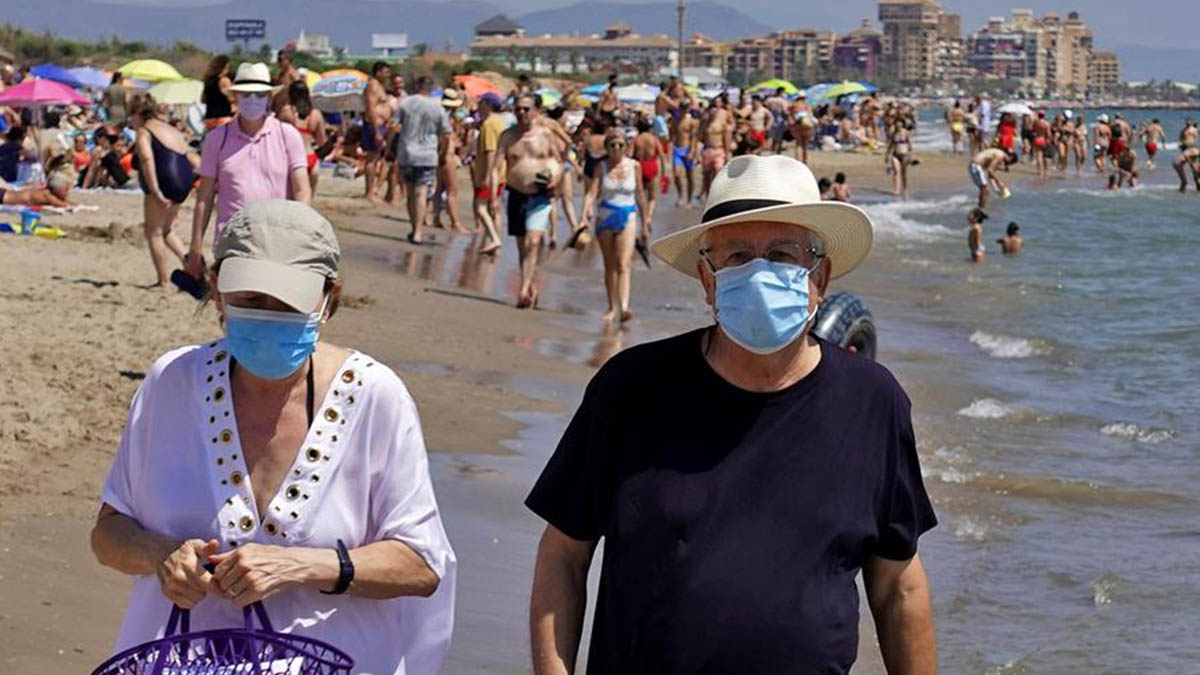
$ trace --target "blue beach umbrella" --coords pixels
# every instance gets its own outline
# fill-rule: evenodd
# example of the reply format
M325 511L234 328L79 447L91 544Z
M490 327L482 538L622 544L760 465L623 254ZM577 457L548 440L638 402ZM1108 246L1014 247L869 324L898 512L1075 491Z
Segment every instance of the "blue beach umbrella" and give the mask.
M605 83L596 83L584 88L580 93L584 95L599 96L607 89L608 85Z
M100 90L108 87L111 82L111 75L90 66L70 68L67 72L82 84L83 87Z
M49 63L34 66L30 69L30 73L34 76L39 78L53 81L74 88L78 88L85 85L75 77L67 70L59 66Z

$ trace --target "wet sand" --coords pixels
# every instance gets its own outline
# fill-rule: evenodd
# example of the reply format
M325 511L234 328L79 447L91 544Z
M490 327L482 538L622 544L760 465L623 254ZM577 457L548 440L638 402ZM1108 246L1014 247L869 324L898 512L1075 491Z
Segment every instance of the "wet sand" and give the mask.
M624 332L602 329L603 294L597 253L554 252L547 264L542 310L521 312L510 307L516 290L515 252L510 240L498 262L473 256L472 238L433 230L434 245L415 247L402 240L409 227L402 211L371 207L357 197L360 183L323 178L316 203L338 227L344 254L346 302L324 332L325 339L368 352L397 370L413 392L421 412L440 503L461 564L457 631L446 672L528 672L525 620L534 546L542 525L520 505L595 367L621 347L705 323L702 305L689 280L659 266L635 271L635 305L640 317ZM82 672L106 657L124 606L128 580L94 562L86 542L101 485L119 436L127 405L143 372L158 355L175 346L205 341L220 334L212 310L197 316L190 298L138 288L152 277L140 230L140 194L80 193L77 201L102 206L99 212L46 217L72 235L58 242L10 235L0 240L0 529L0 671L18 673ZM810 156L817 176L846 171L855 190L880 192L891 189L877 156L817 153ZM966 183L964 157L924 156L912 175L913 191ZM667 209L671 194L660 205L659 234L694 219L698 214ZM867 630L858 672L879 672L878 656ZM185 235L191 220L186 208L177 225ZM691 297L681 308L663 298ZM459 194L470 195L462 173Z

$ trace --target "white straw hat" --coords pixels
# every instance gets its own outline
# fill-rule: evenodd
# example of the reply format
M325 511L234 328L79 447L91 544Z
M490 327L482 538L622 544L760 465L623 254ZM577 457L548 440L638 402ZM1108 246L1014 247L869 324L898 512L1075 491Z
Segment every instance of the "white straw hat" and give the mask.
M831 262L831 277L840 277L858 266L870 251L873 239L873 227L867 214L857 207L846 203L821 200L819 189L810 169L800 161L779 155L769 156L740 156L733 159L713 179L700 223L658 239L652 245L653 252L665 262L685 274L697 277L702 237L710 228L750 221L769 221L799 225L818 235L825 243L825 254Z
M272 88L270 72L268 66L263 63L242 63L237 69L233 85L230 89L236 92L269 92Z

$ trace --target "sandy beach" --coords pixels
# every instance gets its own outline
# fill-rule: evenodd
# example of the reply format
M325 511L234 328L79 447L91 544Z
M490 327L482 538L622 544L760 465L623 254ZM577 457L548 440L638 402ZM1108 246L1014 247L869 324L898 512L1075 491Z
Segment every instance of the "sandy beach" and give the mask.
M94 562L87 541L101 485L119 438L128 402L152 359L175 346L206 341L221 334L212 309L198 313L189 297L143 289L153 276L141 231L141 193L75 193L75 201L100 207L98 211L46 217L70 234L58 241L8 235L0 239L0 528L0 671L15 673L84 672L106 658L123 609L128 580ZM483 262L466 250L470 238L435 229L436 245L417 248L403 241L408 219L400 211L373 207L358 197L361 183L324 177L314 204L338 226L347 288L342 308L323 334L324 339L368 352L397 370L418 401L449 533L464 564L460 583L459 628L446 672L474 672L485 652L494 672L526 672L524 620L534 538L541 525L520 506L529 479L507 480L497 467L523 454L524 474L534 475L555 441L538 422L568 416L593 369L622 342L599 337L591 327L602 308L559 302L530 313L514 310L511 262L499 277ZM811 164L818 177L845 170L855 191L877 194L891 191L879 156L851 153L813 153ZM966 192L965 157L924 153L911 175L913 193L961 185ZM500 539L488 517L508 522L510 556L472 561ZM582 285L600 286L598 263L593 254L568 267ZM659 266L644 273L685 290L691 282ZM496 590L473 612L472 588ZM878 667L877 650L864 649L863 673ZM191 221L190 205L182 211L177 226L185 236ZM658 222L659 233L684 223ZM464 172L458 194L470 194ZM914 409L920 408L921 387L915 386Z

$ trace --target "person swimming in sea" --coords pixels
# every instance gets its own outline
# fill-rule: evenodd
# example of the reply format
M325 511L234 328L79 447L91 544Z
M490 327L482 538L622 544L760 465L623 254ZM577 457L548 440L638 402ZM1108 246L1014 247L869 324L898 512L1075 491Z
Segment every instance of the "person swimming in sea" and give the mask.
M995 241L1000 244L1002 249L1002 253L1006 255L1013 255L1021 252L1023 245L1023 240L1020 234L1020 228L1018 224L1014 222L1010 222L1007 226L1005 235Z

